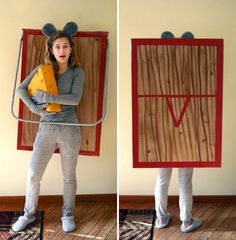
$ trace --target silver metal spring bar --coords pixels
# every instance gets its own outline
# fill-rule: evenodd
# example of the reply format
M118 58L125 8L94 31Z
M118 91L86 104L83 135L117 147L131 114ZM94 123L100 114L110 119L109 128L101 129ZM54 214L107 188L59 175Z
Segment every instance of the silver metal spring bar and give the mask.
M56 122L40 121L25 119L19 117L15 115L14 110L14 103L16 88L18 73L19 69L19 65L22 47L22 43L23 39L21 36L20 43L18 57L17 61L17 65L14 83L12 98L11 107L11 113L13 117L19 121L30 123L43 124L63 125L66 126L95 126L101 123L104 119L106 115L107 109L107 98L108 78L108 74L109 54L109 45L107 41L106 56L106 60L105 79L104 91L103 104L103 110L102 117L98 120L96 122L84 123L70 123Z

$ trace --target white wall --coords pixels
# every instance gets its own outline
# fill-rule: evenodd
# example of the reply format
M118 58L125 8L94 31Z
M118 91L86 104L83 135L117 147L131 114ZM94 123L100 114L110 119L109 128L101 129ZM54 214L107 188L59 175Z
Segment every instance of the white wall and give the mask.
M236 115L235 107L236 97L235 63L236 51L235 45L236 33L235 21L236 19L236 0L177 0L120 0L120 19L119 23L120 29L119 38L120 42L119 59L119 119L118 132L119 176L120 182L119 187L120 195L153 195L158 169L136 169L132 168L132 141L131 102L131 54L130 50L131 38L159 38L163 31L172 31L177 37L186 31L192 31L196 37L203 38L224 38L224 71L223 122L223 133L222 168L217 168L195 169L193 178L194 194L199 195L232 195L236 194L235 179L236 166L235 162L236 150L236 129L235 125ZM170 194L174 195L178 194L178 178L177 169L174 170L170 186Z
M77 169L78 181L78 194L91 194L116 193L116 4L115 0L66 0L46 0L39 1L37 0L9 0L7 1L0 1L0 27L1 31L0 46L1 53L0 62L0 80L1 84L0 105L0 180L0 196L21 195L25 195L25 187L27 171L32 152L16 150L17 132L17 121L11 116L10 112L11 98L20 37L22 33L22 28L40 29L45 23L50 22L60 29L66 22L71 21L77 22L81 31L109 31L110 50L108 104L108 108L107 115L102 127L102 132L100 157L96 157L80 156ZM41 184L41 195L54 195L62 193L62 177L60 163L60 156L55 153L47 168Z

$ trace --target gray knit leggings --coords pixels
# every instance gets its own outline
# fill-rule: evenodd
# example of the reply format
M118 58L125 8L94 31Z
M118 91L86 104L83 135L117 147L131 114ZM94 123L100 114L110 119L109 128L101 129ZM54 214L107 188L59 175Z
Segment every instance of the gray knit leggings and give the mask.
M53 125L41 124L39 128L33 147L33 152L32 157L29 168L27 182L26 195L26 199L24 211L25 211L25 216L30 217L35 214L38 202L40 183L41 180L47 165L54 152L56 148L60 148L62 170L64 183L63 198L63 216L69 216L73 215L74 210L75 206L75 199L77 186L76 175L76 168L79 151L81 143L81 135L80 128L75 126L67 126Z
M190 221L192 218L192 207L193 203L192 194L192 182L193 168L180 168L178 169L179 173L179 197L180 217L181 221ZM168 214L167 208L168 198L168 189L171 176L172 172L172 168L160 168L159 171L159 176L158 174L155 190L155 206L157 214L157 217L161 219L165 218Z

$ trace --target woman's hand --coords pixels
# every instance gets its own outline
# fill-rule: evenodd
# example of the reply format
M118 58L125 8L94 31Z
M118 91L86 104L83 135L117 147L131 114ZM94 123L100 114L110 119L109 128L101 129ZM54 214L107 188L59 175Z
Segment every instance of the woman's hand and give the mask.
M29 107L29 110L32 112L41 116L49 115L56 114L53 112L46 112L46 110L45 110L47 106L47 104L43 104L37 105L32 103Z
M51 103L51 98L52 94L49 94L44 91L40 90L37 90L35 94L32 95L31 99L37 104L42 104Z

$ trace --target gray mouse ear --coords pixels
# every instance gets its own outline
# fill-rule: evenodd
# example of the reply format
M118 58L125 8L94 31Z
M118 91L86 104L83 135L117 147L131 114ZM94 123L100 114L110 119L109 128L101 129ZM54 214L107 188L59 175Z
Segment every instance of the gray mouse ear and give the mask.
M182 34L181 37L182 38L190 39L195 37L194 36L194 35L190 32L186 32Z
M164 39L169 38L175 38L174 34L173 33L169 31L166 31L161 34L161 38L166 38Z
M49 38L54 35L57 31L56 27L52 24L50 23L48 23L44 25L42 29L43 34L47 37Z
M70 36L72 37L72 36L76 35L77 31L78 31L78 27L76 23L74 22L69 22L64 26L63 31L64 32Z

